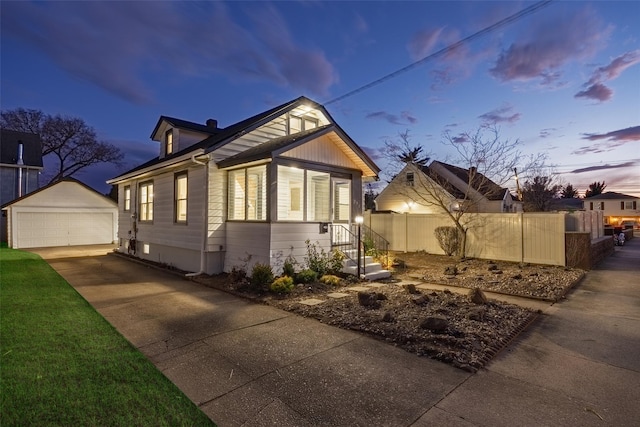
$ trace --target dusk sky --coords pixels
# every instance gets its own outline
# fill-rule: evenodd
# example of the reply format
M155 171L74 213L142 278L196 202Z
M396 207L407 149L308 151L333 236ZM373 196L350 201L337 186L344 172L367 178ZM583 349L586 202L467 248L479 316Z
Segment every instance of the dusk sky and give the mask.
M456 136L465 131L473 133L484 124L498 125L502 139L520 139L524 153L547 153L563 183L572 183L582 194L591 182L605 180L608 190L640 196L640 1L555 1L512 22L371 87L335 102L330 101L414 63L535 3L518 1L304 2L186 2L154 1L109 2L91 1L57 2L1 1L1 109L20 107L82 118L98 132L99 138L120 147L126 154L122 169L102 164L76 177L101 192L109 191L105 181L159 154L159 146L148 137L162 114L200 123L214 117L222 128L302 95L324 104L337 123L385 170L382 152L384 142L408 130L413 144L423 146L433 159L446 161L453 152L441 143L444 131Z

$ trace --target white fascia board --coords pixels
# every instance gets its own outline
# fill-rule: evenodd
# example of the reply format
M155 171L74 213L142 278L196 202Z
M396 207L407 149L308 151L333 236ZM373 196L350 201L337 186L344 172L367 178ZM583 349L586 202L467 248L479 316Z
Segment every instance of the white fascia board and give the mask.
M141 178L147 175L149 175L158 170L170 167L175 167L187 162L191 162L191 158L194 156L198 157L204 154L204 149L199 149L199 150L173 158L164 162L157 163L149 167L132 172L107 181L105 183L112 185L116 184L135 178Z

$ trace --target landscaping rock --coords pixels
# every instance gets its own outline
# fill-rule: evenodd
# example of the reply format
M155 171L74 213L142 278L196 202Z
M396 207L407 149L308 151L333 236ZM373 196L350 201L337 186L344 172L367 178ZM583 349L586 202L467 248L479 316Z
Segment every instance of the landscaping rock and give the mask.
M444 274L448 276L454 276L458 274L458 271L456 266L447 266L444 271Z
M408 293L413 294L418 294L420 293L417 289L415 284L406 284L402 286Z
M486 269L489 271L493 271L498 269L498 266L495 264L489 264L488 268Z
M449 325L449 323L447 319L441 316L430 316L425 319L420 325L421 328L429 330L436 333L441 333L446 331Z
M479 289L475 288L470 290L468 294L470 301L474 303L474 304L483 305L487 303L488 301L485 294Z
M376 308L380 307L380 303L377 297L377 294L373 293L362 292L358 292L358 301L361 306L368 308Z
M375 295L377 300L380 301L386 300L388 299L386 295L384 293L378 292Z
M423 305L427 304L430 300L426 295L420 295L422 296L414 297L412 300L413 303L417 305Z
M394 321L395 320L393 315L391 312L387 311L388 312L385 312L382 318L382 321L388 323L390 323Z

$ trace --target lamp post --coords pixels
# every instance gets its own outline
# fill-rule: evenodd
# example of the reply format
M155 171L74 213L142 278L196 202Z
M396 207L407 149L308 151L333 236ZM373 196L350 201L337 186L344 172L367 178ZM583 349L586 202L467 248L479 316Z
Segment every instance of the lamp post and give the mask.
M362 263L361 256L361 226L364 220L363 216L359 215L355 216L355 221L357 225L357 241L358 239L357 246L357 274L358 278L360 278L361 270L361 261Z

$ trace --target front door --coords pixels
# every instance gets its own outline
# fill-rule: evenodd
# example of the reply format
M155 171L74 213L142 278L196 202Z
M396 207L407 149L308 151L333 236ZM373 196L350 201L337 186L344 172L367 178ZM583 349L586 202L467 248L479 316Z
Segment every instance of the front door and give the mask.
M334 244L339 244L349 242L349 235L348 231L351 218L351 182L349 179L332 177L332 220L334 224L332 237Z

